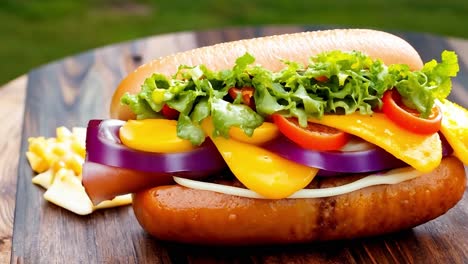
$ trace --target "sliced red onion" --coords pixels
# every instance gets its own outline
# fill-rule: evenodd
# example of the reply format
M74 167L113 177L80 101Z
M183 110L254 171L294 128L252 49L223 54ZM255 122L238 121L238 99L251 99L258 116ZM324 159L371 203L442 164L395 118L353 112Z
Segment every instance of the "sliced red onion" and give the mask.
M392 169L408 165L381 148L372 144L368 144L368 147L360 148L350 151L317 151L304 149L299 146L285 137L281 136L276 139L266 143L263 147L268 150L272 151L285 158L307 166L319 168L319 176L334 176L345 173L361 173ZM452 151L446 140L441 137L443 154L444 156L449 155Z
M91 120L88 124L86 144L87 154L87 161L105 165L147 172L172 174L173 175L188 176L192 178L197 178L211 175L224 169L226 165L222 157L211 140L208 137L201 146L191 151L174 153L155 153L136 150L129 148L122 144L119 138L119 128L124 124L123 120Z
M440 133L438 133L441 140L442 146L442 156L445 157L451 155L453 153L453 149L443 134L439 132Z
M86 146L87 150L87 161L104 165L150 173L174 175L190 178L199 178L212 175L226 168L226 164L213 143L209 138L198 148L192 151L176 153L156 153L140 151L128 148L122 144L119 138L119 129L125 121L115 120L91 120L88 125ZM263 147L295 162L320 169L319 176L332 176L345 173L360 173L377 171L406 166L405 163L384 150L372 144L365 142L356 143L345 146L342 151L316 151L303 149L285 137L280 137L267 143ZM441 134L443 156L449 155L453 150Z

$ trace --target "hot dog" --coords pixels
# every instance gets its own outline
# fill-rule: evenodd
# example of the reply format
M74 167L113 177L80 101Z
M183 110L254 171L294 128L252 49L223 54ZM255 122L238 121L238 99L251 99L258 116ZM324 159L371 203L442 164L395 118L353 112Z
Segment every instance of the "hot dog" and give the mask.
M108 151L106 159L93 154L93 147L88 147L88 162L83 169L83 184L94 203L124 192L134 192L133 206L137 219L144 229L159 239L201 244L263 244L304 242L318 240L346 239L382 234L416 226L442 215L461 199L467 183L463 166L468 147L466 122L459 117L468 118L467 110L445 100L451 79L458 69L455 54L443 53L441 63L432 62L424 66L417 52L405 41L393 35L379 31L358 29L310 32L230 42L177 54L145 64L125 78L114 93L110 109L112 118L128 121L119 123L117 130L99 122L87 139L110 133L104 141L112 141L112 147L101 145ZM121 163L127 173L138 175L152 171L148 176L158 180L128 184L120 177L122 187L109 192L105 187L114 179L106 176L106 170L120 169ZM227 164L205 168L196 181L183 178L197 178L192 171L174 166L197 158L189 154L201 150L219 154L199 163L218 163L221 157ZM131 158L132 162L108 160L116 148L128 148L125 155L145 155L154 152L160 162L152 167ZM360 159L353 162L346 147L350 141L371 145L370 149L358 150ZM308 134L299 134L305 127L322 138L337 144L330 145L303 140ZM416 117L415 126L405 127L406 121L394 117L401 113ZM363 91L357 86L371 86L358 96L344 94L343 90ZM420 77L427 78L427 82L411 79L413 70ZM414 97L413 89L421 89L424 98ZM91 170L89 164L101 163L102 170ZM439 89L439 95L430 94L429 89ZM153 167L164 166L163 174ZM310 68L300 67L310 63L315 64ZM175 158L182 153L190 158ZM159 120L177 117L177 121ZM390 102L397 106L388 110ZM149 121L134 121L149 117ZM150 135L152 140L141 139ZM170 140L163 137L173 135ZM163 77L173 75L174 79Z
M228 245L289 243L322 240L345 239L382 234L410 228L430 220L444 213L462 198L466 182L463 166L453 156L444 159L439 167L431 173L409 181L393 185L380 185L329 198L303 199L255 200L206 191L195 190L175 185L156 187L146 191L136 193L133 197L133 206L135 214L143 228L156 237L166 240L173 240L186 243ZM341 181L356 180L350 177L337 180L333 178L320 178L315 184L322 187L339 185Z

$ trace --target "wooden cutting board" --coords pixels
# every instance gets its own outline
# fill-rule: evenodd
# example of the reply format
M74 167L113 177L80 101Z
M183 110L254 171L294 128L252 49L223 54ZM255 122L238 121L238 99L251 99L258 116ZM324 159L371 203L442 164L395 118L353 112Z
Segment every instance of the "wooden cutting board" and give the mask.
M23 154L19 161L11 262L17 263L211 263L314 263L468 263L468 195L453 209L442 217L413 229L386 236L349 241L327 242L299 245L264 247L234 247L218 248L184 245L158 241L148 236L139 226L130 207L125 207L100 211L88 216L78 216L45 201L42 197L44 190L30 183L33 173ZM317 27L299 27L272 27L238 28L199 32L185 32L158 36L102 48L46 65L30 72L28 78L24 120L20 153L24 153L27 148L27 138L34 136L54 136L56 126L86 126L88 119L107 118L110 99L114 89L123 76L140 64L160 56L197 47L244 38L317 29ZM438 58L443 49L455 50L460 56L461 71L454 83L454 89L450 99L468 108L468 41L444 38L421 34L402 34L420 53L424 60Z

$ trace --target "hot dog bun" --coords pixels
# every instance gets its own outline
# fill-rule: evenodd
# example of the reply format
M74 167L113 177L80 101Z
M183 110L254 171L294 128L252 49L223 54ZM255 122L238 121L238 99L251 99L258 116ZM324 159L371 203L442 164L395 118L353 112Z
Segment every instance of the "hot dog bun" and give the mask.
M141 66L127 76L120 84L116 90L111 101L110 117L123 120L135 119L135 116L126 105L120 105L120 98L127 92L132 94L140 91L141 85L145 79L155 72L172 75L176 72L179 65L187 65L191 66L203 64L212 70L223 70L233 66L237 58L248 52L256 58L256 63L261 65L270 70L275 71L279 70L285 66L280 60L289 60L307 64L310 57L322 52L334 50L350 51L357 50L365 53L374 58L379 58L386 64L393 64L398 63L407 64L413 70L420 69L423 64L418 52L406 41L394 35L385 32L365 29L339 29L335 30L316 31L257 38L224 43L192 50L157 59Z
M412 227L440 216L456 204L461 198L465 189L466 181L463 164L455 157L446 157L437 169L418 178L393 185L382 185L328 198L306 199L258 200L198 190L189 189L175 185L158 187L134 194L133 207L138 220L145 230L159 239L201 244L227 244L231 245L281 243L295 243L318 240L349 239L357 237L377 235ZM193 50L158 59L142 66L127 76L121 83L113 96L110 110L112 118L126 120L136 118L127 107L120 104L120 97L126 93L137 93L145 79L155 72L171 75L175 73L179 65L196 65L203 64L212 70L220 70L232 67L237 58L247 52L254 56L257 63L270 70L277 71L284 67L280 59L295 61L307 64L310 56L326 51L337 50L348 51L357 50L365 53L388 64L400 63L409 65L410 69L419 70L423 64L420 57L411 45L399 37L383 32L371 30L353 29L349 30L333 30L292 34L237 41ZM345 176L314 180L312 188L321 188L342 185L352 180L356 180L356 176Z
M146 231L159 239L197 244L230 245L295 243L322 240L346 239L383 234L414 227L442 215L460 200L465 190L466 180L463 164L456 157L446 157L436 170L412 180L393 185L380 185L329 198L302 199L261 200L239 197L199 190L189 189L177 185L156 187L133 195L133 208L138 221ZM315 179L313 188L322 188L338 186L356 179L354 176Z

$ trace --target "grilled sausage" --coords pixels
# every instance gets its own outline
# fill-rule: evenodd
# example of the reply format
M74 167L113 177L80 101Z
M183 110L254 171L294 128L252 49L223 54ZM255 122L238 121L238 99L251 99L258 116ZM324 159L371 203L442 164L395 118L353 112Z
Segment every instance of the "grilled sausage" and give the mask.
M320 240L348 239L382 234L414 227L442 215L460 200L465 190L466 180L463 164L456 157L446 157L436 170L414 179L393 185L382 185L370 187L342 195L326 198L300 199L263 200L239 197L206 191L190 189L176 185L156 187L133 195L133 208L138 221L146 231L159 239L198 244L229 245L262 244L295 243ZM334 187L356 179L355 175L346 177L331 177L313 181L318 188Z

